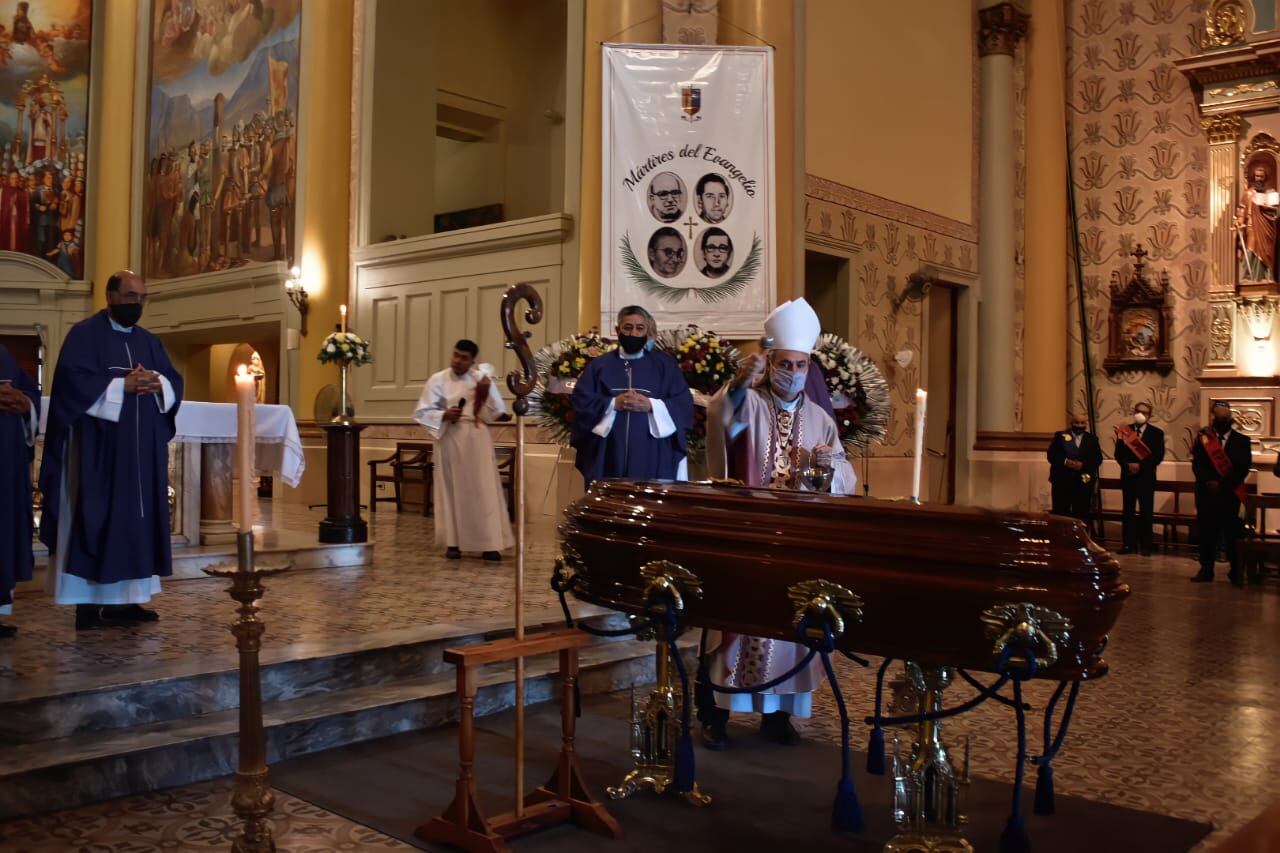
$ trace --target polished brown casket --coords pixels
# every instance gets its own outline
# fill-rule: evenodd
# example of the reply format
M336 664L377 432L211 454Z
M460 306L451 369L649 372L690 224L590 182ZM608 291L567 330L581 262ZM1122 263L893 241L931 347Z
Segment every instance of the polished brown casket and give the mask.
M1101 651L1131 588L1120 580L1117 560L1091 540L1083 523L1061 516L700 483L600 481L566 510L559 532L566 569L578 575L572 591L578 598L631 614L643 613L646 582L640 570L653 561L671 561L698 579L702 595L684 595L684 622L689 625L787 640L795 639L796 606L790 588L805 581L825 580L845 588L861 599L861 620L850 620L838 645L845 650L991 672L995 664L990 613L1007 605L1031 605L1035 611L1061 617L1064 630L1056 661L1037 674L1056 679L1094 678L1107 672Z

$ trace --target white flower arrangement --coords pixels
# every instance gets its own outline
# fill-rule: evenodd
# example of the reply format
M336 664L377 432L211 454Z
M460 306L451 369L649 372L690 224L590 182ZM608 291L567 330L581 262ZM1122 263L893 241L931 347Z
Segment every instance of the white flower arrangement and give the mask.
M323 342L317 358L322 363L338 362L354 366L363 365L372 362L371 344L353 332L347 332L335 331L327 336Z

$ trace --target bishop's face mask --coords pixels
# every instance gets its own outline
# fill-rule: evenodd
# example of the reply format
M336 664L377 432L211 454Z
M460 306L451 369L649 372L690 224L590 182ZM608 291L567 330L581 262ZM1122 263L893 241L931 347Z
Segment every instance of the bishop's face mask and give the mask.
M1135 423L1139 425L1143 425L1147 423L1147 415L1140 411L1135 413L1133 418Z
M785 399L790 399L804 390L806 379L806 371L790 371L775 368L771 372L771 386L777 395Z
M107 305L111 318L118 324L125 327L132 327L138 323L142 315L143 307L142 303L116 303Z

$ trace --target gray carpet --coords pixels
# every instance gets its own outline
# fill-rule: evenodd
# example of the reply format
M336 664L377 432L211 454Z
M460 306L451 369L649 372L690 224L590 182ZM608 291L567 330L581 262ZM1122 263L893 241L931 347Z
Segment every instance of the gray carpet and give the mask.
M863 773L864 755L855 753L856 783L866 817L866 830L855 836L836 836L830 830L831 805L839 772L839 750L826 743L806 743L793 749L766 744L746 728L730 728L737 736L730 752L716 754L697 748L699 786L715 800L709 809L695 809L678 800L647 794L607 805L624 830L624 838L614 843L572 827L560 827L515 841L519 851L632 851L652 853L677 840L685 849L701 851L765 851L833 849L877 853L894 833L889 811L890 779ZM414 828L442 811L451 800L457 769L456 729L402 734L293 759L270 769L274 787L423 849L439 849L413 837ZM1209 825L1072 797L1058 796L1056 816L1031 816L1032 790L1024 798L1034 853L1115 853L1187 851L1212 830ZM616 783L629 768L626 703L614 698L586 698L578 727L578 747L585 776L596 797L605 801L604 786ZM476 776L482 800L490 816L511 809L513 716L508 713L479 720ZM978 852L995 851L1009 810L1010 786L976 779L969 790L970 840ZM528 788L546 782L560 741L558 707L546 704L528 710Z

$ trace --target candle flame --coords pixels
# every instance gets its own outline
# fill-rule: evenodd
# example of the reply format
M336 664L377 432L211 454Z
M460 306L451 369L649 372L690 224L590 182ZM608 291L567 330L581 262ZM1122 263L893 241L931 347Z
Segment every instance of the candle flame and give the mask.
M347 307L345 304L341 305L340 306L340 313L345 316L347 312Z
M248 374L248 367L244 364L240 364L237 369L237 377L246 377Z

